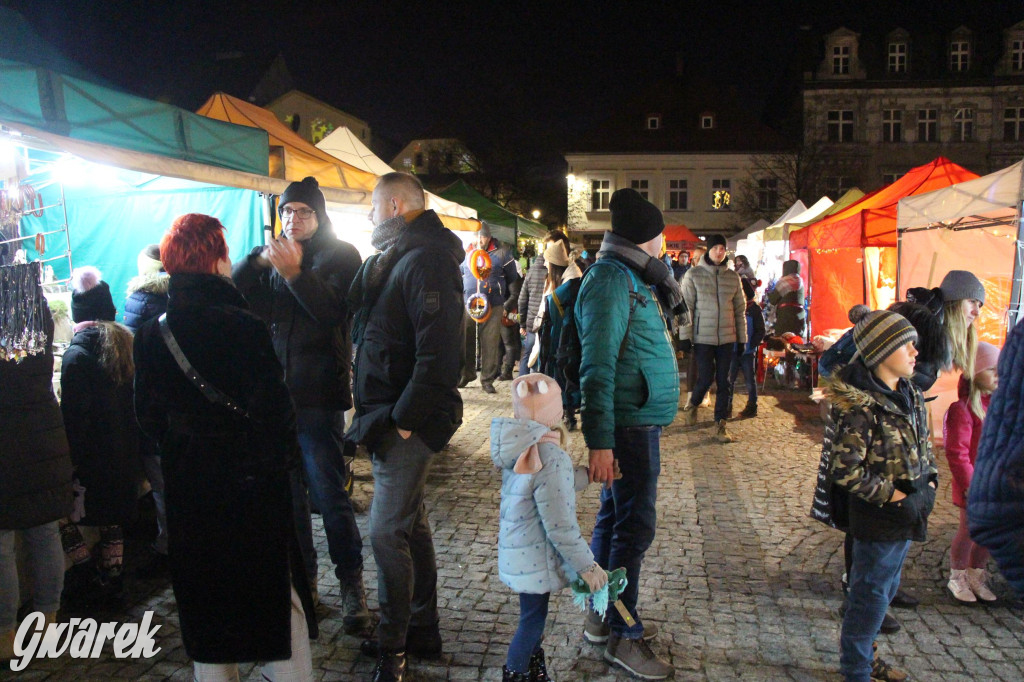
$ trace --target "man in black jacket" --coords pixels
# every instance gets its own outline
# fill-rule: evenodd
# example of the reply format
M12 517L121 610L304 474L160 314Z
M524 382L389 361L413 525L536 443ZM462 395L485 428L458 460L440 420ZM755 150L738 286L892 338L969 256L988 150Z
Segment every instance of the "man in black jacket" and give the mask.
M422 186L412 175L392 173L382 176L373 192L371 219L375 227L370 241L380 253L367 259L357 275L348 298L355 314L352 336L357 348L353 382L356 414L347 437L366 446L372 454L375 488L370 514L370 538L377 566L381 618L376 639L363 642L362 652L379 658L372 678L376 682L401 681L406 671L406 650L421 657L438 657L442 652L437 605L437 572L433 543L424 503L426 477L434 455L445 446L462 421L462 401L458 390L463 334L462 290L459 266L464 254L460 240L445 228L433 211L424 211L425 198Z
M346 632L363 632L370 624L362 580L362 542L348 495L344 489L345 470L343 454L344 411L352 406L350 387L351 344L346 296L361 259L355 248L335 237L317 181L311 177L289 184L278 203L285 237L273 240L266 246L257 248L233 267L232 278L253 309L269 326L275 352L284 369L286 382L296 407L298 434L303 456L305 483L300 472L293 482L293 504L306 571L312 585L316 585L316 560L306 483L313 502L322 515L330 554L340 584Z

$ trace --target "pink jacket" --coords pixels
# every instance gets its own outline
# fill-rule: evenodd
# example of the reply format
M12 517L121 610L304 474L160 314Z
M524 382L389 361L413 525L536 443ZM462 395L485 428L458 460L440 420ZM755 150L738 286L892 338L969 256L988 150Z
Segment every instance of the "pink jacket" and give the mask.
M966 495L974 470L974 464L982 431L982 420L971 412L968 402L968 381L961 377L958 387L959 400L949 406L944 418L943 427L945 450L952 477L951 487L953 503L959 507L966 507ZM984 409L988 409L990 396L985 395L981 398Z

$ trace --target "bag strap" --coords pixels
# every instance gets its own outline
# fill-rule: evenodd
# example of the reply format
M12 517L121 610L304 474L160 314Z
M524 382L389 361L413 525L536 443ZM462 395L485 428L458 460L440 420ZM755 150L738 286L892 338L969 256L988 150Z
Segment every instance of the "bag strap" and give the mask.
M192 384L196 386L210 402L227 408L233 412L249 418L249 414L230 398L201 376L190 363L175 339L167 321L167 316L165 312L158 319L161 335L168 349L178 365Z
M629 267L612 258L607 258L596 261L587 271L588 273L599 264L606 263L618 268L626 275L630 290L629 293L630 303L629 312L627 318L627 326L619 349L618 358L623 356L629 336L629 329L636 306L641 301L641 297L636 288L634 281L634 276ZM643 303L646 307L646 298Z

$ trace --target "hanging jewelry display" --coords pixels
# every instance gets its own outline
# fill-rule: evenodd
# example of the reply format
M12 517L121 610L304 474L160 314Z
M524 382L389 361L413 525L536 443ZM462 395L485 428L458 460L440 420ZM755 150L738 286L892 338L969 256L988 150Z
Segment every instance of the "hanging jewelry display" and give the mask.
M0 266L0 360L11 360L19 362L27 356L46 351L47 337L45 328L44 295L40 285L42 268L40 262L19 265Z

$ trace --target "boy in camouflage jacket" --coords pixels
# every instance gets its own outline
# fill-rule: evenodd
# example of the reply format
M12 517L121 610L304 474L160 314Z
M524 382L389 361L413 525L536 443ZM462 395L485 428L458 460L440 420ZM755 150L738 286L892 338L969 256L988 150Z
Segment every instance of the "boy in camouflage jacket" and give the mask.
M848 601L842 624L840 670L847 682L908 679L906 673L896 670L874 655L873 644L889 604L900 583L900 573L911 541L925 541L928 517L934 504L937 476L922 393L909 379L914 374L917 332L903 316L887 311L876 311L863 317L854 328L855 358L830 381L833 430L824 445L823 459L828 458L832 521L854 537Z

